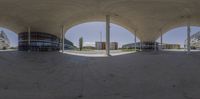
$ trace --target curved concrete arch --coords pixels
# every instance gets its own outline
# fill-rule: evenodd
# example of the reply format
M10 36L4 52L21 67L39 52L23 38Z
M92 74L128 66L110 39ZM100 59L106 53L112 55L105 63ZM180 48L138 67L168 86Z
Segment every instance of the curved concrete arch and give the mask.
M83 23L92 22L98 21L103 22L105 22L105 18L103 17L96 18L98 17L94 18L89 18L81 20L73 21L75 22L69 22L72 24L68 24L64 25L65 27L65 32L69 29L75 26ZM133 33L137 30L133 28L128 27L130 26L124 25L127 23L123 23L115 20L116 19L111 18L111 23L118 25L128 30Z
M17 34L21 32L26 31L26 27L25 27L21 24L19 23L21 22L11 19L13 18L5 17L0 17L0 27L2 27L10 30Z
M65 31L64 32L66 34L68 30L78 25L80 25L85 23L90 23L90 22L105 22L104 20L85 20L85 21L80 21L79 23L75 24L68 28L65 28ZM134 35L139 39L137 35L135 35L136 30L134 30L124 27L124 26L119 24L119 23L111 21L111 23L119 26L129 31L130 32ZM130 30L131 30L131 31ZM131 31L132 31L132 32ZM61 36L61 35L60 36Z
M188 23L188 21L191 26L196 26L200 27L200 17L198 16L194 17L190 17L189 19L186 17L182 17L184 16L180 17L180 18L170 22L168 24L164 25L163 26L160 30L160 31L156 32L159 34L157 34L157 38L159 38L161 36L161 32L162 32L162 35L168 32L169 31L179 27L182 27L187 26Z
M105 15L107 14L103 14L101 15L95 15L91 16L87 17L89 16L83 17L78 17L73 19L75 20L70 21L65 23L64 28L64 33L65 33L71 28L75 26L83 23L92 22L98 21L103 22L105 22ZM137 27L133 24L131 23L127 20L126 20L119 16L114 14L108 14L111 15L111 23L118 25L126 29L131 32L131 33L135 35L136 30L137 32Z

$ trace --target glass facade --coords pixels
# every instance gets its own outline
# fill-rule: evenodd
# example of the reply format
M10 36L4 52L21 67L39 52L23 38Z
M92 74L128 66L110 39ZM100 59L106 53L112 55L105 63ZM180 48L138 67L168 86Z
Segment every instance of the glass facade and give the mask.
M28 43L28 33L26 32L22 32L24 33L20 33L19 36L19 40L18 47L19 51L29 51L27 50L34 51L59 51L60 47L59 43L60 39L56 36L51 34L39 32L31 32L30 35L30 46Z
M142 50L154 50L156 46L156 49L158 49L158 47L159 43L157 42L136 42L138 43L134 43L123 45L122 48L131 49L132 49L136 47L138 49L140 49L140 46ZM155 46L155 44L156 44L156 45Z
M143 50L154 50L155 49L155 46L156 46L156 49L158 49L158 43L157 42L143 42L141 43L141 47ZM156 44L156 45L155 44Z

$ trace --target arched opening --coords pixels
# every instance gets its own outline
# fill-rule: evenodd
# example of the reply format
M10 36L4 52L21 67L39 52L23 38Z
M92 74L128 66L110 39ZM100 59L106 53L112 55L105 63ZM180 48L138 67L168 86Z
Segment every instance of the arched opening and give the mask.
M18 35L14 32L8 29L1 27L0 28L0 50L3 51L16 51L18 48Z
M88 22L76 25L68 30L65 35L65 53L73 54L77 55L90 56L105 56L106 38L105 22L101 22L99 21L97 22ZM135 42L135 38L134 33L132 33L126 29L116 24L111 23L110 26L110 43L111 55L118 55L135 52ZM139 40L136 36L136 42L139 42ZM139 48L139 46L136 47L138 50Z
M174 28L168 31L162 35L162 41L161 40L161 37L157 39L158 40L156 41L161 43L162 42L162 47L163 50L172 51L186 51L187 49L187 26L184 26L180 27ZM200 27L196 26L191 26L191 31L190 36L191 40L190 45L191 43L191 50L194 51L199 51L200 49Z

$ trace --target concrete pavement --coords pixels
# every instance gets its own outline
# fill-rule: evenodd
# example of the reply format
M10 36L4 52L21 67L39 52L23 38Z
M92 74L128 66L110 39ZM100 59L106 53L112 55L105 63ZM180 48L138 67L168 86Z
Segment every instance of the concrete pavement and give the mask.
M108 57L86 57L76 56L54 52L43 52L39 53L35 52L0 52L0 99L200 99L200 77L199 79L200 72L200 52L195 52L189 55L188 55L183 52L141 52L124 55Z

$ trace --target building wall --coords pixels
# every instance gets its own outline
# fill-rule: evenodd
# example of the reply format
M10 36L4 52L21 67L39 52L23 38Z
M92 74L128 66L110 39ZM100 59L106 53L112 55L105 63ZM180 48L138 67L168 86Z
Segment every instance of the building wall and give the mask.
M10 43L9 40L6 35L2 30L0 33L0 50L4 49L8 49L10 47Z
M136 47L138 50L140 47L140 42L138 42L136 43L126 44L121 47L124 49L132 49Z
M59 42L60 40L58 37L51 34L39 32L31 32L30 37L31 37L30 44L29 46L28 43L28 33L26 32L21 33L19 34L19 38L18 49L21 51L29 51L27 50L34 51L58 51L60 48Z
M146 50L154 50L155 48L155 43L156 45L156 49L158 49L158 43L156 42L157 43L153 42L136 42L138 43L134 43L123 45L122 48L131 49L135 48L136 47L138 49L140 49L141 46L141 49Z
M116 42L111 42L110 45L110 50L117 50L118 48L118 43Z
M76 49L76 48L72 42L66 39L64 40L64 44L65 48L64 46L65 50L71 50ZM61 45L62 45L61 41L60 44Z
M95 42L96 49L99 50L105 50L106 48L106 43L104 42Z
M191 44L191 49L200 49L200 32L198 32L194 34L191 36L190 46ZM185 45L183 46L187 47L187 38L185 41Z
M99 50L105 50L106 48L106 42L95 42L96 49ZM116 42L110 42L110 50L117 50L118 48L118 43Z
M181 45L177 44L163 44L162 47L162 49L180 49L181 47Z

